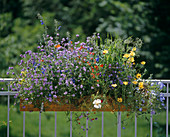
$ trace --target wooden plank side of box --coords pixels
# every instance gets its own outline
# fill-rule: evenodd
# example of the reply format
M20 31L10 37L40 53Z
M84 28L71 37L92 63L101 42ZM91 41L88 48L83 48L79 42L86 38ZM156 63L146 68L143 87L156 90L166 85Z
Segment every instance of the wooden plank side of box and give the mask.
M60 104L62 105L55 103L51 103L49 104L45 103L44 106L44 111L89 111L89 109L81 107L75 107L74 105L70 104ZM90 111L130 111L130 109L127 109L125 106L121 105L118 109L118 105L112 105L115 107L111 107L111 106L107 104L107 105L104 106L100 109L93 109ZM20 102L20 111L40 111L40 109L33 107L35 106L31 104L25 105L23 106ZM115 109L112 109L113 108Z

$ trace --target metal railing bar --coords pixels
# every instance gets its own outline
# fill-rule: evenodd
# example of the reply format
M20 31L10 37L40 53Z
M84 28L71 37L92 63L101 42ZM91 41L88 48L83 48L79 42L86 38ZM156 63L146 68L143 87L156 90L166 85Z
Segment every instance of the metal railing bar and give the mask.
M25 137L25 110L23 113L23 137Z
M88 137L88 117L87 115L86 122L86 137ZM88 112L85 113L88 114Z
M39 137L41 137L41 112L39 112Z
M57 112L55 112L55 137L57 137Z
M7 137L9 137L9 117L10 105L10 95L8 93L8 112L7 116L8 114L7 119ZM9 83L8 85L8 92L9 90Z
M169 105L168 107L169 103L169 99L167 95L166 105L166 137L168 137L168 113ZM168 95L169 89L169 83L167 83L167 93Z
M121 112L118 112L117 121L118 122L117 129L117 137L121 137Z
M137 137L137 113L135 113L135 137Z
M3 91L2 93L0 90L0 95L14 95L19 92L13 91L15 92L11 91L12 92L8 91Z
M151 113L150 122L150 137L152 137L152 133L153 127L152 122L153 124L153 118Z
M102 112L102 137L103 137L104 129L104 112Z
M166 83L170 83L170 80L166 80L160 79L161 80L157 79L155 80L146 80L146 81L159 82Z
M15 79L13 78L0 78L0 82L3 82L6 81L4 82L9 81L15 81Z
M170 83L170 80L162 79L154 79L156 80L153 79L151 80L147 80L147 81L160 82L166 83ZM13 78L0 78L0 82L9 81L15 81L15 79Z
M70 113L70 137L72 137L72 110Z

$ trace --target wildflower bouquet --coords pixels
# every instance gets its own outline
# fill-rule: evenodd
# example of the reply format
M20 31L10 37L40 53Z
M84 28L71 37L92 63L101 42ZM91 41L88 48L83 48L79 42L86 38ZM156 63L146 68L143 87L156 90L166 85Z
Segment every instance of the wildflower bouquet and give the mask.
M27 51L23 54L20 55L21 59L19 63L20 69L20 73L14 73L13 67L9 67L10 72L13 74L16 81L11 84L11 89L20 91L14 97L22 100L23 107L27 104L31 104L38 108L43 110L43 103L71 104L75 107L80 108L82 107L89 111L94 110L104 110L108 105L110 110L115 110L120 111L123 104L125 110L129 110L133 112L145 110L148 113L157 109L161 109L163 106L162 102L164 99L160 92L164 86L161 82L157 83L152 83L148 80L143 80L143 77L146 72L144 68L145 61L138 63L134 61L139 56L139 52L143 42L138 38L134 40L131 37L126 39L114 38L114 39L109 35L106 40L101 40L99 33L95 34L91 37L87 37L86 42L80 42L78 33L74 42L68 33L65 38L61 38L59 32L60 27L56 26L55 38L46 34L44 36L44 42L37 46L38 52ZM42 25L45 24L41 21Z

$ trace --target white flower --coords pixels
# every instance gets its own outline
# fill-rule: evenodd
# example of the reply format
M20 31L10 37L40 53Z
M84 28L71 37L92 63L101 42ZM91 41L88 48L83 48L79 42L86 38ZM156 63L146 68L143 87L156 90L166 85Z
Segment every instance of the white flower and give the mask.
M97 99L93 101L94 107L98 109L101 108L101 103L100 105L101 101L100 99Z

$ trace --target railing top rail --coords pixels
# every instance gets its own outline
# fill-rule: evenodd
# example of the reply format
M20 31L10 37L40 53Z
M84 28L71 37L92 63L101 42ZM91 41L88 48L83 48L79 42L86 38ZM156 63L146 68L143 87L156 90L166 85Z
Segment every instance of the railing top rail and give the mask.
M145 80L147 81L160 82L166 83L170 83L170 79L153 79L151 80ZM13 78L0 78L0 82L9 81L15 81L15 79Z
M16 79L12 78L0 78L0 82L9 81L14 81Z
M145 80L148 81L157 82L170 83L170 79L165 80L167 79L153 79L151 80Z

